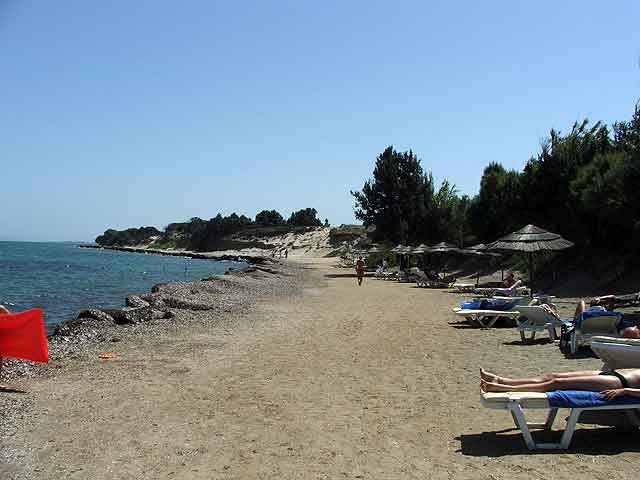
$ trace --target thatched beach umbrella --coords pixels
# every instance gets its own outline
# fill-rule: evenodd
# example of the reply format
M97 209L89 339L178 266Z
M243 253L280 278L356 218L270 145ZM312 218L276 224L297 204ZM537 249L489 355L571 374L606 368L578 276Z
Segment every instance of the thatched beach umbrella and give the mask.
M573 246L574 244L557 234L549 232L532 224L530 224L517 231L509 234L486 246L487 250L492 250L515 251L527 253L529 256L529 266L530 282L533 283L533 254L540 251L559 251Z
M382 253L383 253L388 250L376 245L369 249L367 253L369 254Z
M400 257L400 261L398 263L401 267L404 266L404 262L402 258L410 253L411 249L411 247L402 245L403 244L398 244L397 246L390 250L390 252L395 254L396 256Z
M413 255L422 255L428 252L429 251L429 247L424 244L419 245L419 246L411 248L410 254Z
M496 258L501 256L501 254L496 252L491 252L487 250L487 246L481 243L462 249L462 252L468 255L474 256L481 257L486 260L492 258ZM480 268L476 273L476 286L478 286L481 274ZM503 281L504 279L504 272L501 268L502 276Z
M463 251L454 245L449 243L443 242L439 243L429 247L428 246L427 253L434 254L443 254L462 253ZM447 272L444 269L443 274ZM443 264L443 269L445 267Z
M452 244L444 242L439 243L432 246L428 247L428 253L444 253L459 252L460 250L459 248Z

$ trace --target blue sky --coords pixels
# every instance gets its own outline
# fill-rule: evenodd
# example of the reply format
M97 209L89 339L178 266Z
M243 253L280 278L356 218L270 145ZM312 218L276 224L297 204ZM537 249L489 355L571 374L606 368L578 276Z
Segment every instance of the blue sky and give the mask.
M391 143L399 150L412 148L438 180L449 179L464 193L476 194L482 169L492 160L520 170L552 126L565 131L582 117L609 122L629 118L640 93L640 3L631 1L443 2L324 1L252 2L113 0L108 2L0 0L0 160L3 197L1 239L40 240L89 240L108 228L154 225L236 211L252 216L261 208L274 208L287 215L295 208L314 207L333 224L353 222L353 203L348 190L358 189L371 174L376 155Z

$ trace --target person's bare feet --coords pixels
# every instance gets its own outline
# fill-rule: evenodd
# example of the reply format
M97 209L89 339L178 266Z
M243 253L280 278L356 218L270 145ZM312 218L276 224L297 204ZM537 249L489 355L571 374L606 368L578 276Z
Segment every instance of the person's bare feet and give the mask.
M481 379L481 390L484 392L506 392L511 391L514 389L510 386L486 381Z
M487 382L500 383L500 377L492 373L485 371L481 366L480 371L480 373L481 379Z

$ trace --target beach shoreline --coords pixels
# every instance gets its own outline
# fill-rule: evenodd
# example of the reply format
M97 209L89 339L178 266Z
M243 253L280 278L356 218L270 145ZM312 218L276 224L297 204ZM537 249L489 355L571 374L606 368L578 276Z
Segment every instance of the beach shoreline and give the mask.
M219 261L226 260L230 261L245 262L249 264L261 264L269 262L271 259L266 255L245 254L240 251L218 252L196 252L188 250L172 250L152 248L127 246L111 246L91 245L77 244L78 248L104 250L109 250L143 254L149 254L166 256L185 257L195 259L199 259Z
M124 298L125 308L100 308L89 306L81 310L74 316L55 325L52 332L47 335L50 360L55 361L67 357L77 357L79 353L90 345L103 342L109 337L119 339L124 335L133 335L146 331L175 320L177 310L214 311L223 303L227 308L249 307L260 294L260 280L267 285L273 284L273 279L282 275L289 276L292 267L270 259L254 257L250 260L258 259L257 264L246 260L247 266L240 269L230 269L223 274L215 275L195 281L171 281L153 285L148 293L132 293ZM17 379L46 375L50 368L45 364L37 364L14 359L4 359L3 379ZM212 289L216 290L216 295L207 295L198 302L193 302L191 298L199 291L206 292ZM219 285L233 285L235 281L235 286L244 290L240 298L236 292L225 291ZM261 279L249 288L246 279ZM233 259L231 255L226 258L206 258L213 261ZM113 250L128 251L118 248Z
M544 338L523 346L515 328L476 329L459 321L450 310L462 298L453 292L417 288L411 284L366 279L360 288L350 273L334 268L335 259L309 258L276 266L281 276L255 270L245 281L264 287L248 308L222 307L216 315L201 310L156 330L157 335L136 335L96 346L86 357L69 359L54 374L25 382L29 394L1 396L12 423L4 427L0 471L3 479L58 478L443 478L462 480L481 478L550 478L565 480L580 477L621 479L633 477L640 452L633 446L638 434L584 425L575 435L571 450L550 455L531 455L506 412L483 409L478 401L480 365L499 374L531 375L539 372L596 369L602 362L588 354L566 359L555 345ZM116 354L110 361L96 358L104 344ZM23 402L29 414L22 414L16 402Z

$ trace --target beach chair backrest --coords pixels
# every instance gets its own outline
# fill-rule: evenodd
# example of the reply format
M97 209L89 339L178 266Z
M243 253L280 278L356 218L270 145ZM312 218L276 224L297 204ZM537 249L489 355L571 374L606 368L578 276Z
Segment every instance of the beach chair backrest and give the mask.
M605 316L596 316L583 319L580 325L580 330L585 333L594 334L617 334L617 328L616 328L619 318L616 316L609 315Z
M640 339L636 339L618 338L602 336L593 336L591 343L591 349L605 364L609 368L613 369L626 368L640 368Z
M524 306L516 306L515 309L519 311L523 317L526 317L529 322L533 325L541 325L543 326L549 323L553 323L556 319L551 315L544 310L540 305L534 305Z
M517 280L509 289L514 292L522 285L522 280Z

